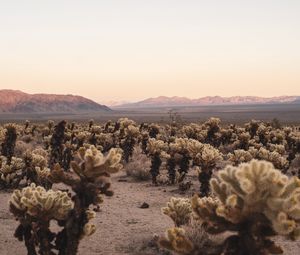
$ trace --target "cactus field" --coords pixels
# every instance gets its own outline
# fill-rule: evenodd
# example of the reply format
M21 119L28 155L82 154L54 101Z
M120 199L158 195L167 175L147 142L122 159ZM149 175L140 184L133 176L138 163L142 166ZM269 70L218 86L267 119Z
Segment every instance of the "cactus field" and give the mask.
M278 254L297 255L300 249L300 126L283 124L277 121L267 122L252 120L240 125L224 123L218 118L212 117L204 121L192 123L184 123L170 119L169 123L139 123L127 118L121 118L117 121L97 122L92 119L86 122L59 121L6 123L0 125L0 255L12 254L23 255L94 255L98 254L117 255L129 254L136 255L257 255Z

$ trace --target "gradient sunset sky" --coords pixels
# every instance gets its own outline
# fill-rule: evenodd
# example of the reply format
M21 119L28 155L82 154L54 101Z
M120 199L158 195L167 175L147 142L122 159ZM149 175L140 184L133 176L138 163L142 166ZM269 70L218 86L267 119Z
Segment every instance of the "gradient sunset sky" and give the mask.
M300 0L294 0L136 0L83 0L79 1L55 0L10 0L0 2L0 89L16 89L31 93L44 93L75 94L85 96L99 102L111 100L124 100L133 101L156 96L183 96L194 98L205 96L239 96L248 95L263 96L300 95Z

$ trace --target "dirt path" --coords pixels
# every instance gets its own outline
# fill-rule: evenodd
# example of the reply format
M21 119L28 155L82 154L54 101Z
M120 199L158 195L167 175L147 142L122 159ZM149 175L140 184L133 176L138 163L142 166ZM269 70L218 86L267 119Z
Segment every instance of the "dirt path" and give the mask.
M111 198L105 198L105 202L101 207L101 212L97 213L97 217L93 220L97 227L96 233L90 237L82 241L79 251L79 255L121 255L125 254L138 255L156 255L160 254L151 243L154 234L162 235L167 228L172 226L172 221L167 217L162 214L160 208L164 206L171 196L180 196L174 191L174 187L165 186L163 187L154 187L148 182L136 182L119 174L113 177L113 188L116 194ZM17 224L13 217L8 211L8 201L10 197L11 193L0 193L0 255L26 255L26 251L23 244L14 238L13 234ZM295 243L280 241L284 247L287 255L296 255L300 254L300 242ZM148 209L140 209L140 205L146 201L150 206ZM118 180L126 178L127 182L118 182Z

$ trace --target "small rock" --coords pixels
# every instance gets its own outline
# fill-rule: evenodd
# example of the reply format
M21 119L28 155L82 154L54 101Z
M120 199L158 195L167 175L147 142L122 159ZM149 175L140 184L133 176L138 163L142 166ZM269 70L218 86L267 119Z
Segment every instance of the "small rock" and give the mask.
M140 207L142 209L146 209L150 207L148 203L144 202Z

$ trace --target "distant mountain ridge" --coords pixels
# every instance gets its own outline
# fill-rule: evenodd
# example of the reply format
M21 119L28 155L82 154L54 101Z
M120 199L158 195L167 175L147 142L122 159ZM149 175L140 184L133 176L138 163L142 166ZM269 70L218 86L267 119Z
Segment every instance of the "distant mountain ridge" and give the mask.
M300 103L300 96L286 96L272 97L266 98L268 97L244 96L235 96L229 97L211 96L203 97L196 99L190 99L186 97L176 97L178 96L171 97L162 96L154 98L150 98L134 103L118 105L116 108L121 108L142 107L146 108L159 107L190 106L213 105L230 105L261 104L284 103Z
M68 95L44 94L31 94L25 93L21 91L5 89L0 91L0 113L54 113L65 113L101 111L106 112L112 110L105 105L101 105L89 99L80 96Z

